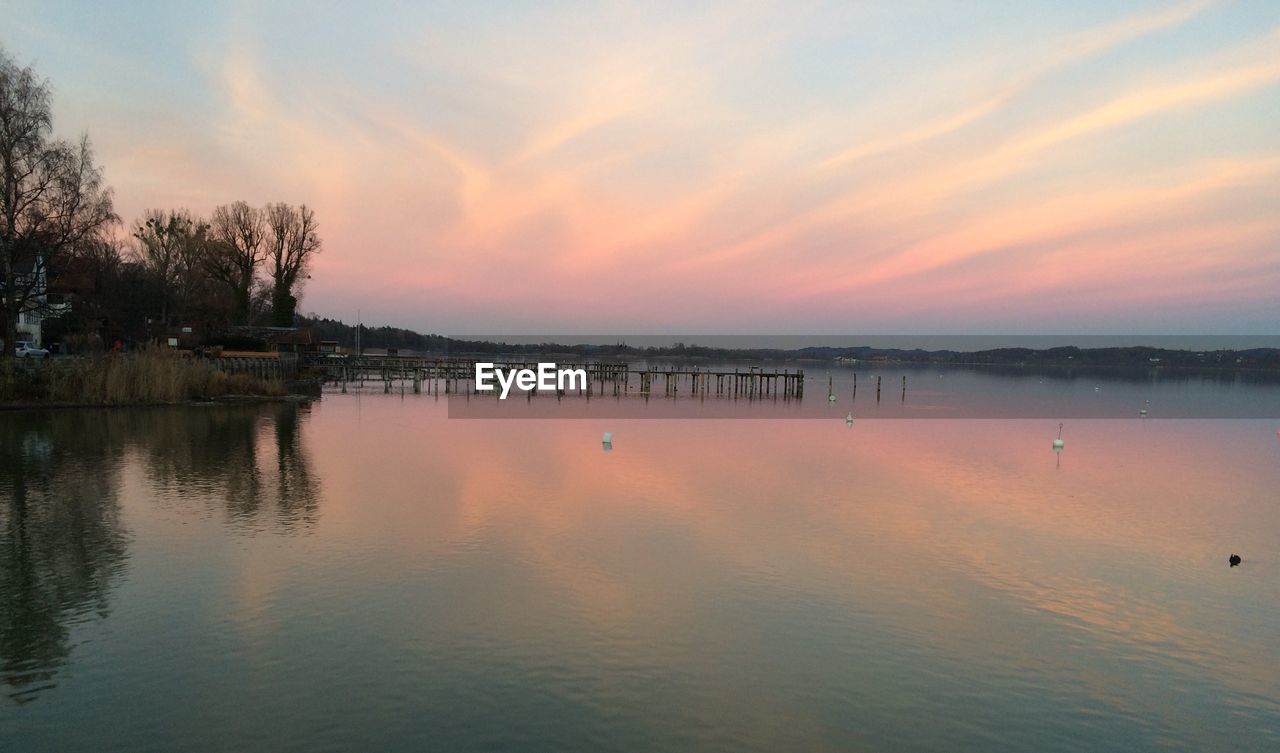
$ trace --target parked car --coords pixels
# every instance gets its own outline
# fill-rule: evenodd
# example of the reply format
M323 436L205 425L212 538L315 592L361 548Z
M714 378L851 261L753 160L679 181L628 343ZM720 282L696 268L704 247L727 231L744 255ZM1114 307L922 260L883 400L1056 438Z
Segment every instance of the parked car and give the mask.
M50 354L48 350L36 346L30 341L17 341L15 351L17 357L45 358Z

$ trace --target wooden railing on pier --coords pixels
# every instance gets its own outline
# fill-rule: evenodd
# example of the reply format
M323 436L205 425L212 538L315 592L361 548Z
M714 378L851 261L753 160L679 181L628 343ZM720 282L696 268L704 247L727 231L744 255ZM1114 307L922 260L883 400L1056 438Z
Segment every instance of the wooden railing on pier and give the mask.
M211 366L227 373L246 373L263 380L287 380L297 378L299 359L296 353L280 353L232 352L228 351L216 356L211 356L206 360Z
M572 362L557 361L557 369L582 369L587 375L587 383L581 390L559 391L559 394L606 395L712 395L726 397L799 399L803 397L805 377L802 369L766 369L762 367L738 368L731 371L695 367L637 366L631 363L594 361ZM498 370L538 369L536 361L465 358L433 358L402 356L354 356L306 354L306 366L323 372L328 380L339 383L345 393L348 384L364 385L366 380L382 382L385 392L390 392L395 382L403 389L410 384L414 393L475 394L476 363L493 363Z

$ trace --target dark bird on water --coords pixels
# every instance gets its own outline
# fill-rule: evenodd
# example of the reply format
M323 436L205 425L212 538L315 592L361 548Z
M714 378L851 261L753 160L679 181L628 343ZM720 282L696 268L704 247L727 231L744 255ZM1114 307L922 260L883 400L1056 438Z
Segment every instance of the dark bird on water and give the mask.
M1240 556L1234 553L1229 556L1229 563L1230 567L1234 567L1240 565L1242 560Z

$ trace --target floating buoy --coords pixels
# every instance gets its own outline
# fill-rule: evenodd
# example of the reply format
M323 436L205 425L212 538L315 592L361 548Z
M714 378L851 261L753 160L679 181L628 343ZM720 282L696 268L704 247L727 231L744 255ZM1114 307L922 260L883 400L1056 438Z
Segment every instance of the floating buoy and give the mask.
M829 402L832 403L836 402L837 400L836 396L834 394L830 394L828 398Z
M846 417L846 423L851 425L853 422L853 416L852 412L849 412Z
M603 449L607 451L612 449L612 432L604 432L602 441Z
M1235 567L1241 564L1242 560L1240 556L1234 553L1229 556L1229 563L1230 567Z
M1056 450L1061 450L1064 446L1064 442L1061 437L1063 426L1060 422L1059 428L1058 437L1054 439L1052 443L1052 447Z

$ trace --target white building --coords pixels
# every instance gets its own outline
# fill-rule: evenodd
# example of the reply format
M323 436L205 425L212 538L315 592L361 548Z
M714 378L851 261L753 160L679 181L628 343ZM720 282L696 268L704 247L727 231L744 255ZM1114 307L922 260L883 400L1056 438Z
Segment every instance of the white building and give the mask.
M24 290L29 282L33 273L37 276L34 287L38 294L33 296L19 314L17 322L17 337L19 341L28 340L38 347L42 346L41 337L42 322L45 318L60 316L67 307L66 304L49 304L47 298L47 280L45 264L41 258L37 258L33 271L18 275L17 287Z
M41 343L41 325L42 317L40 313L36 311L25 311L19 314L17 324L17 333L19 341L24 340L30 340L38 347Z

